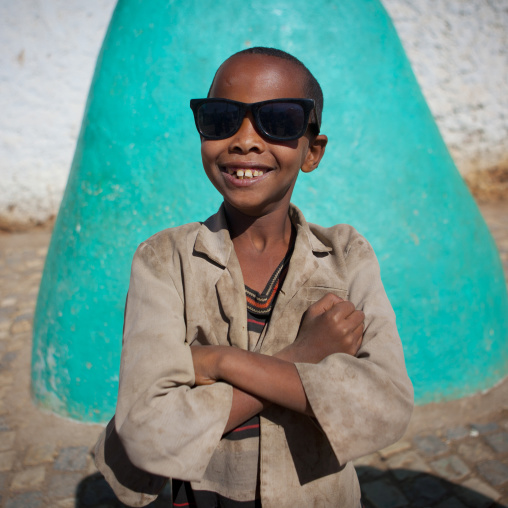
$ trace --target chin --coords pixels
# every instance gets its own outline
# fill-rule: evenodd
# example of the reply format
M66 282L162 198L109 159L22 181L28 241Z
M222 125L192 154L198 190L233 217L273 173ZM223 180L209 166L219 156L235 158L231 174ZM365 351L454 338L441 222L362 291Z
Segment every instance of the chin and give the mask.
M265 216L274 211L282 204L281 202L271 203L251 203L239 201L225 199L229 206L233 208L240 213L246 216L253 217L253 218Z

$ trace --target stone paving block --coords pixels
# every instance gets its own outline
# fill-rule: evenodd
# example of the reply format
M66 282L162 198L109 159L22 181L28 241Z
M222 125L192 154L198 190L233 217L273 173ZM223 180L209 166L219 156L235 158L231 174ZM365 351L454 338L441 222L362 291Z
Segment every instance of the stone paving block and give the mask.
M0 432L0 451L4 451L9 450L14 447L13 446L15 441L16 436L16 432L12 431L2 431L4 432Z
M8 471L12 470L16 455L16 451L7 451L5 452L0 452L0 471Z
M66 471L77 471L85 469L87 465L87 459L89 452L87 447L68 447L62 449L57 459L54 464L54 469Z
M17 354L17 352L8 352L2 357L1 364L6 364L6 366L9 366L12 361L16 358Z
M25 262L25 266L28 268L38 268L40 272L41 269L42 271L43 265L43 260L41 259L34 258L30 259Z
M459 444L457 448L457 451L461 457L472 463L475 463L484 460L488 460L494 458L494 454L492 450L485 444L479 439L472 438Z
M500 493L480 479L474 477L467 480L462 483L463 488L459 487L456 488L456 494L469 508L489 508L493 501L497 501L500 497Z
M19 322L24 320L32 322L34 316L35 306L30 300L32 300L27 296L25 288L23 290L23 294L21 298L23 299L25 304L20 306L19 310L14 320L15 322ZM26 304L26 299L30 301Z
M10 323L10 322L15 311L15 307L11 307L7 308L0 308L0 322L3 323Z
M9 317L13 315L16 310L16 305L18 301L17 298L13 297L8 297L0 302L0 307L1 315Z
M83 477L81 473L54 473L49 481L48 490L49 495L54 498L69 498L75 496L79 485Z
M14 379L13 373L8 371L1 371L0 374L0 387L11 387L13 383Z
M389 482L385 480L381 480L362 485L362 491L365 498L376 508L404 508L408 506L408 501L399 489Z
M11 483L10 489L15 491L18 490L26 490L30 489L32 490L39 489L43 483L45 478L45 466L38 466L30 468L15 473L15 474Z
M439 479L429 475L421 475L408 482L402 483L402 488L406 496L410 501L410 506L413 508L424 508L434 504L439 501L447 495L447 491L443 486Z
M447 451L447 445L440 439L436 436L431 434L430 435L420 436L416 436L412 439L417 448L427 456L436 456L443 453Z
M461 479L470 473L470 470L466 464L456 455L450 455L429 463L439 476L453 482Z
M32 315L20 315L15 318L11 326L10 330L12 334L16 334L28 332L32 330Z
M20 494L8 500L5 505L5 508L39 508L43 506L42 495L40 492L25 492L27 493Z
M495 431L499 429L497 423L493 422L488 422L490 423L482 424L471 424L471 428L476 431L481 435L489 433Z
M445 499L436 505L435 506L434 508L467 508L460 500L455 497L451 497L453 498L449 498Z
M74 498L69 498L65 499L56 501L55 506L58 508L75 508L76 506L76 502Z
M36 465L44 463L53 461L56 455L56 449L55 445L44 443L46 444L34 445L30 446L27 451L24 459L23 464L26 466Z
M407 441L399 441L379 451L379 454L385 459L391 456L405 451L411 448L411 444Z
M486 435L485 439L488 443L494 450L497 453L501 454L508 453L508 432L501 431L497 433Z
M431 473L431 471L429 467L417 453L413 451L409 451L390 457L387 461L388 466L396 478L400 481L404 480L417 474L423 472Z
M445 438L450 441L454 441L462 439L468 436L469 436L469 429L468 429L464 426L458 426L446 430L444 434Z
M30 340L31 336L31 332L26 334L19 334L14 337L8 344L7 350L10 351L18 351L22 350L25 345L27 340Z
M6 420L5 416L0 416L0 431L7 431L12 430L7 422L7 418Z
M14 307L17 302L17 299L13 297L6 297L8 298L3 298L0 302L0 307L4 308L7 307Z
M353 465L356 467L363 466L370 466L378 462L379 462L380 459L377 453L371 453L373 454L366 455L358 458L353 461Z
M504 483L508 482L508 466L497 460L489 460L491 461L482 462L476 466L478 471L484 479L485 478L490 485L497 486L503 485Z

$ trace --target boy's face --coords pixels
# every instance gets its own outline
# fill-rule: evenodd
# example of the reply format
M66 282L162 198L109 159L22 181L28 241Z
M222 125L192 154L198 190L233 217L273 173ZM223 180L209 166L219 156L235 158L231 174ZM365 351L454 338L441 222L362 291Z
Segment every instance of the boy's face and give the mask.
M221 140L202 140L201 149L203 164L207 176L228 203L244 214L252 216L260 216L265 215L281 207L288 207L300 168L307 173L316 168L323 154L326 143L326 136L312 137L309 133L296 140L283 142L268 140L257 131L250 111L244 119L239 130L229 138ZM223 64L217 73L209 97L224 98L246 103L250 103L279 98L305 98L303 87L305 78L303 72L291 62L274 57L247 54L232 57ZM245 177L249 170L252 178Z

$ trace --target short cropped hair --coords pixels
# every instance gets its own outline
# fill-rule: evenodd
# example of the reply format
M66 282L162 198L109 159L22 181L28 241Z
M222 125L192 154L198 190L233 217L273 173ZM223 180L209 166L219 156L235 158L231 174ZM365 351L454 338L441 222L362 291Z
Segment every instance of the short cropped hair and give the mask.
M274 57L289 61L298 67L303 71L305 77L304 90L306 97L314 100L315 104L314 113L315 111L315 119L311 123L317 131L316 134L318 134L321 123L323 106L324 103L322 90L317 80L305 65L298 59L292 55L284 51L275 48L265 47L252 47L238 52L232 55L230 58L238 55L247 54L254 54Z

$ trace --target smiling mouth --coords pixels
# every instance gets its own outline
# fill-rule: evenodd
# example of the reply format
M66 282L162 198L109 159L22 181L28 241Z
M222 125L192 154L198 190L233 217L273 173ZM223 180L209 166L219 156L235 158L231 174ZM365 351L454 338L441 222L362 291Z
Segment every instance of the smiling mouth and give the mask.
M229 175L234 176L238 179L250 179L262 176L268 171L264 169L258 169L236 168L228 168L230 167L224 169Z

